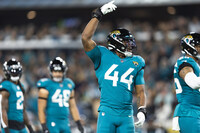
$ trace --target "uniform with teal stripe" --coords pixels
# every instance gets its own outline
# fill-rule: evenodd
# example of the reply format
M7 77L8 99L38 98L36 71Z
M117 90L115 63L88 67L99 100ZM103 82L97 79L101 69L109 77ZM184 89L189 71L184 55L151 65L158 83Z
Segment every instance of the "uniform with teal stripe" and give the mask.
M8 120L15 120L21 122L25 121L24 120L23 115L23 106L24 98L22 90L19 85L17 85L12 82L6 80L2 82L0 86L0 90L5 90L9 92L8 105L9 105L7 114Z
M145 65L143 58L139 56L127 57L123 59L121 58L113 52L110 51L106 48L102 46L97 46L91 51L87 52L87 55L91 58L94 63L96 71L96 75L98 79L99 87L101 91L101 96L100 100L101 100L99 109L101 109L101 106L105 106L118 109L125 109L132 110L132 97L134 85L144 84L144 80L140 75L144 76L143 75L143 69Z
M190 64L192 66L193 70L197 77L200 77L200 68L197 62L195 62L195 60L191 58L186 56L183 56L178 59L176 65L175 63L174 72L174 78L176 90L176 94L178 101L179 104L176 107L174 114L174 116L188 116L198 118L200 118L200 89L193 89L188 86L185 82L179 75L179 67L182 63L186 62Z
M69 113L69 100L71 92L74 88L75 86L72 80L68 78L65 78L61 83L57 82L52 81L54 80L49 79L45 78L47 79L41 79L37 84L38 88L45 88L49 93L47 101L47 105L46 110L47 119L49 118L47 117L60 118L66 118L67 120Z

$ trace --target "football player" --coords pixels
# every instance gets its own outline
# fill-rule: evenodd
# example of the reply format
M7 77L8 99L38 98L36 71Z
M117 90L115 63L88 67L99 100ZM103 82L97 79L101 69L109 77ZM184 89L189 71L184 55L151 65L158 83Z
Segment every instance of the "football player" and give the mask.
M186 35L181 39L181 45L182 53L184 53L177 61L174 67L174 79L176 90L176 95L178 100L178 104L175 109L174 113L173 124L173 129L176 130L180 130L181 133L200 133L200 68L198 63L200 59L200 34L198 33L190 33Z
M85 28L82 34L82 43L85 51L94 64L96 75L98 79L99 87L101 91L100 105L98 111L99 113L97 125L97 133L133 133L135 132L133 113L133 105L132 107L133 94L135 91L137 98L138 112L137 114L138 120L135 124L137 126L142 126L145 120L146 113L145 92L145 84L143 76L144 72L145 62L141 56L133 55L133 51L136 49L136 45L135 40L133 36L128 30L121 28L116 29L111 32L110 33L107 38L108 48L101 46L97 45L92 39L97 27L99 22L103 16L110 12L114 11L117 7L113 4L114 0L93 11L91 19Z
M85 132L84 131L83 127L80 121L80 117L79 114L74 97L75 93L74 91L75 85L71 79L65 77L66 72L68 68L67 69L66 62L62 59L63 58L57 57L51 61L50 62L49 66L49 70L51 78L49 79L42 79L38 81L37 85L39 89L38 106L38 113L40 122L42 126L43 132L46 133L50 132L51 133L70 133L69 121L68 117L70 109L70 111L74 120L77 124L78 128L81 133Z
M8 61L6 61L3 65L3 69L5 76L5 77L1 83L0 86L0 92L2 96L1 104L2 108L2 116L1 121L2 129L2 133L28 133L25 127L25 124L29 130L30 133L34 133L34 132L30 123L28 119L27 114L25 110L24 99L24 88L20 80L22 73L22 67L20 63L15 59L13 58Z

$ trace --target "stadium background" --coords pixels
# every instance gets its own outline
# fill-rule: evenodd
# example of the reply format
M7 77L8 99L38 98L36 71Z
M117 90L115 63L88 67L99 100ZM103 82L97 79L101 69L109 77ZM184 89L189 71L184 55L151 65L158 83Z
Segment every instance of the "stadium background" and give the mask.
M36 87L36 83L40 78L49 77L47 67L50 60L57 56L64 58L67 62L69 68L67 75L76 83L76 97L77 105L84 123L87 133L95 133L97 115L98 101L100 94L92 63L83 51L81 43L81 32L90 19L90 14L93 9L109 1L110 0L41 0L0 0L0 79L3 78L2 66L3 62L13 57L17 58L23 65L24 70L22 80L25 86L27 95L27 107L30 119L31 119L35 129L39 133L41 129L38 119L37 112L37 95L38 91ZM115 12L108 15L103 18L93 39L99 44L106 44L106 37L113 28L119 27L123 27L128 29L132 32L136 39L138 48L137 53L141 55L146 61L145 76L146 84L147 102L148 118L143 129L137 129L137 132L152 133L172 133L171 129L172 117L174 108L177 103L174 89L173 78L173 66L180 55L180 50L179 45L181 36L191 31L200 32L200 0L142 0L115 0L118 8ZM76 126L72 120L71 125L72 133L78 133ZM136 99L133 99L133 104L136 109Z

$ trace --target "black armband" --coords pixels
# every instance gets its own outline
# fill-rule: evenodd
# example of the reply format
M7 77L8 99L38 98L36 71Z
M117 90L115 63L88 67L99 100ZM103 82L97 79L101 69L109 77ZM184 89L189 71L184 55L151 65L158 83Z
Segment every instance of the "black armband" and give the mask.
M81 120L77 120L76 122L78 129L81 133L84 133L84 129L80 121Z
M145 107L142 107L138 109L138 112L140 112L144 113L146 119L147 117L147 111Z
M102 13L100 8L96 8L98 9L93 10L91 16L93 17L91 18L96 18L100 21L103 15L103 13Z
M179 72L185 67L189 67L194 68L193 67L190 63L184 62L179 66L179 69L178 67ZM195 69L193 69L193 70L194 70Z
M40 99L47 100L47 98L42 97L38 97L38 99Z

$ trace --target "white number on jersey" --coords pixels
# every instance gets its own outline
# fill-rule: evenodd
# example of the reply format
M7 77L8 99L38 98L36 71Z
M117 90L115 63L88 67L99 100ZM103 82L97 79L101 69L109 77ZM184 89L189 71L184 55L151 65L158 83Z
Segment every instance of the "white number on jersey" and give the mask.
M104 79L111 80L113 81L113 86L117 86L117 82L119 80L118 74L119 72L118 71L114 71L118 67L118 65L114 64L106 72L104 76ZM131 90L131 85L133 81L132 80L134 76L129 74L134 70L134 68L130 68L121 76L120 82L125 83L128 85L128 90ZM114 71L114 76L110 76L111 73ZM126 79L130 75L129 80Z
M63 94L61 91L61 89L57 89L53 96L52 97L52 102L54 103L58 103L59 105L59 107L64 107L62 106L66 107L69 107L69 103L68 102L70 95L70 90L63 90Z
M17 91L16 94L17 98L20 98L17 100L16 107L18 110L22 110L23 109L23 105L24 97L22 92L21 91Z
M182 88L178 79L176 77L174 80L175 82L176 87L177 85L176 94L182 93Z

